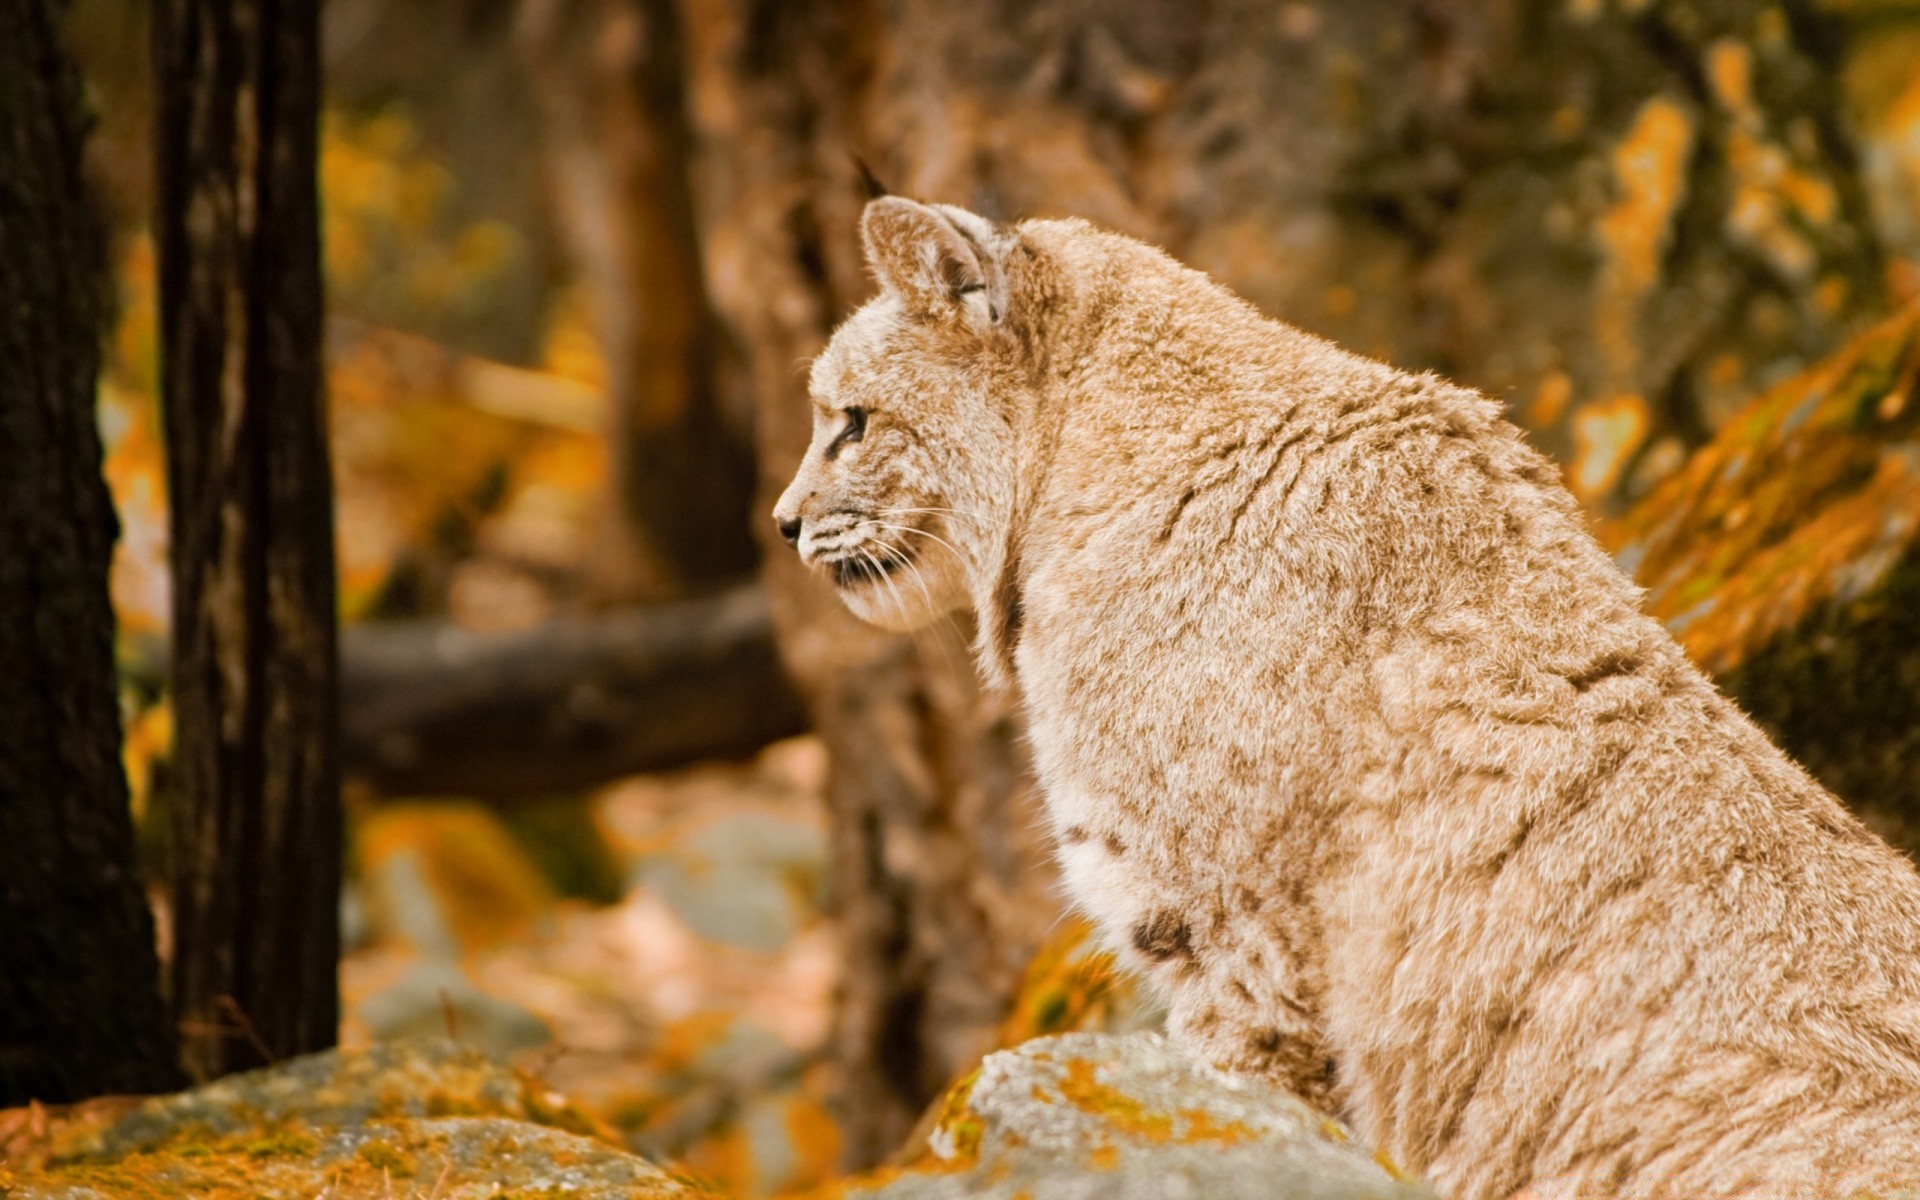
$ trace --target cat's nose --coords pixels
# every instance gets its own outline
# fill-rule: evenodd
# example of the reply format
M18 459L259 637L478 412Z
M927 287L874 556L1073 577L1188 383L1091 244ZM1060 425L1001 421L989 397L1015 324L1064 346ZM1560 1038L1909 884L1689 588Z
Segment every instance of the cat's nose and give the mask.
M783 519L776 517L776 523L781 534L790 544L797 544L802 531L802 522L801 518Z

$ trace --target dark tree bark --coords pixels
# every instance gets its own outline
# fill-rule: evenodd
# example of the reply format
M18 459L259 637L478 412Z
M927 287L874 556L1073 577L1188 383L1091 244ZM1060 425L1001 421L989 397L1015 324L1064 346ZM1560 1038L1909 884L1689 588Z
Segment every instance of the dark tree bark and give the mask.
M94 409L106 281L100 233L80 171L86 127L79 78L61 47L58 31L63 4L50 0L0 0L0 705L0 1082L0 1108L34 1099L65 1103L101 1093L163 1090L177 1080L175 1043L160 994L152 919L141 892L122 764L107 573L117 523L103 478Z
M595 299L612 403L609 533L593 566L601 591L613 597L658 598L686 595L751 575L759 558L748 521L755 476L744 413L727 411L727 339L709 304L695 221L680 17L675 0L553 0L526 5L520 40L544 110L551 184L567 249Z
M322 308L315 181L318 119L317 0L163 0L154 14L159 302L174 583L172 668L177 786L174 993L190 1070L201 1078L332 1045L337 1036L337 916L341 855L332 500L321 375Z
M1013 698L983 693L974 675L964 630L947 626L910 639L862 625L805 569L762 520L768 551L764 573L785 660L832 755L829 788L835 908L843 942L842 986L831 1034L848 1165L871 1164L895 1150L932 1097L984 1049L1032 952L1054 916L1053 875L1039 832ZM876 4L689 4L688 33L696 96L732 93L725 112L694 110L707 140L714 198L703 204L710 278L734 283L715 298L751 355L752 383L759 406L760 512L768 512L807 444L809 420L800 365L821 348L832 325L869 292L854 233L863 197L849 152L868 149L863 99L875 76L885 22Z
M802 362L869 291L857 252L858 154L897 192L969 206L994 218L1078 215L1162 245L1284 319L1407 366L1437 368L1516 403L1516 415L1570 464L1570 482L1596 508L1616 505L1672 467L1763 382L1825 350L1880 302L1879 258L1839 111L1833 41L1813 5L1762 0L1656 0L1643 4L1452 0L1271 4L1250 0L900 0L896 3L684 0L692 63L694 107L705 253L716 304L750 354L759 409L763 507L786 481L808 439ZM1008 701L980 696L950 639L889 637L859 626L777 546L765 571L787 659L835 756L832 795L850 973L837 1024L853 1160L878 1157L1005 997L1049 910L1021 881L1041 872L1019 828L1029 812Z

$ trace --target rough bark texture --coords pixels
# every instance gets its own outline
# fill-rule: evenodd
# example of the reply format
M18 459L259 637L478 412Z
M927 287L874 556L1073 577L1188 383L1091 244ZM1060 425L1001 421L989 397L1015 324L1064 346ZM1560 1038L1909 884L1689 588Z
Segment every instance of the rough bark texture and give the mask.
M162 1090L176 1081L175 1043L160 996L153 927L137 871L120 744L107 573L117 523L104 482L94 412L106 279L99 229L80 172L86 126L79 78L59 44L62 4L48 0L0 0L0 465L0 718L0 1108L34 1099L62 1103L105 1092Z
M1912 309L1855 340L1813 370L1779 385L1742 412L1678 474L1605 531L1620 560L1649 591L1648 603L1696 658L1807 767L1881 832L1911 850L1920 850L1920 394L1920 310Z
M605 593L645 597L682 595L749 575L758 560L747 517L755 479L752 452L741 423L726 412L726 339L708 301L699 254L689 167L691 143L685 108L680 14L674 0L536 0L524 8L519 36L544 107L552 185L568 249L595 302L613 407L610 471L615 493L608 534L593 566Z
M1161 244L1285 319L1408 366L1437 368L1508 399L1592 504L1616 505L1673 468L1760 384L1826 350L1880 299L1879 262L1838 111L1831 37L1810 5L1749 0L1501 0L1269 5L1248 0L939 0L778 3L685 0L704 249L715 301L750 355L759 410L763 503L784 483L808 439L801 362L868 291L855 246L859 154L896 192L964 204L997 218L1076 214ZM857 626L778 549L765 569L787 658L836 757L833 792L851 980L838 1031L850 1096L850 1157L879 1154L1005 997L1049 910L1020 880L1036 861L1009 703L977 694L953 637L893 638Z
M765 597L756 586L705 599L559 619L514 634L474 634L435 620L350 626L342 642L343 754L346 772L397 796L449 794L508 802L601 785L619 777L709 758L746 756L774 739L805 731L805 716L781 670Z
M156 208L164 422L167 439L174 591L172 664L177 780L174 995L192 1073L205 1077L334 1044L337 1033L338 892L341 864L332 499L321 387L322 313L315 186L318 88L316 0L164 0L154 12L157 176Z
M782 545L770 547L765 574L785 659L833 756L829 795L844 979L833 1035L849 1161L869 1164L894 1149L950 1075L978 1058L1052 912L1051 888L1011 698L980 693L962 631L947 627L910 640L857 623ZM719 303L751 357L762 453L759 513L767 513L806 444L808 423L800 364L819 349L832 325L868 292L852 234L862 199L847 152L867 143L853 123L873 66L879 12L863 4L698 4L689 8L696 122L711 151L701 163L713 199L704 206L709 270Z

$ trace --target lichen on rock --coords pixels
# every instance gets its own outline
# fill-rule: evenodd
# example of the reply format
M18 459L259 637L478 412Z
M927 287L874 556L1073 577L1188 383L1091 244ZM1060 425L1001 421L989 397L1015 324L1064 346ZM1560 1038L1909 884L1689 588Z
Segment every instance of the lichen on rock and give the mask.
M105 1127L89 1126L11 1169L0 1166L0 1195L10 1200L81 1200L189 1196L215 1200L382 1196L467 1200L479 1197L566 1196L584 1200L662 1200L706 1194L621 1147L598 1123L534 1081L443 1039L382 1044L364 1052L316 1054L227 1078L188 1092L148 1100Z
M1074 1034L1038 1039L990 1056L949 1098L920 1158L904 1168L884 1171L834 1191L848 1200L957 1200L962 1197L1043 1197L1054 1200L1420 1200L1433 1193L1354 1141L1342 1126L1284 1091L1191 1061L1156 1033Z
M1736 416L1680 470L1602 533L1620 562L1647 590L1647 602L1696 660L1810 770L1885 834L1911 848L1920 846L1920 396L1920 309L1910 309L1853 340L1825 361L1769 390Z

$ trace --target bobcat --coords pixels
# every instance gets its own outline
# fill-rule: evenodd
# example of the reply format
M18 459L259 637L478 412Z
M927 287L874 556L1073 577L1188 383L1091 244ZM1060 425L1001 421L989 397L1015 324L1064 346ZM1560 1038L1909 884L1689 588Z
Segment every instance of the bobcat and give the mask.
M1920 1179L1920 875L1783 754L1694 668L1591 536L1556 471L1481 394L1363 358L1272 319L1154 248L1073 220L997 225L964 210L885 196L866 207L861 235L882 291L841 327L811 369L814 439L774 518L863 619L906 630L970 604L983 673L1021 692L1069 894L1166 998L1171 1034L1196 1055L1291 1086L1456 1199L1838 1197Z

